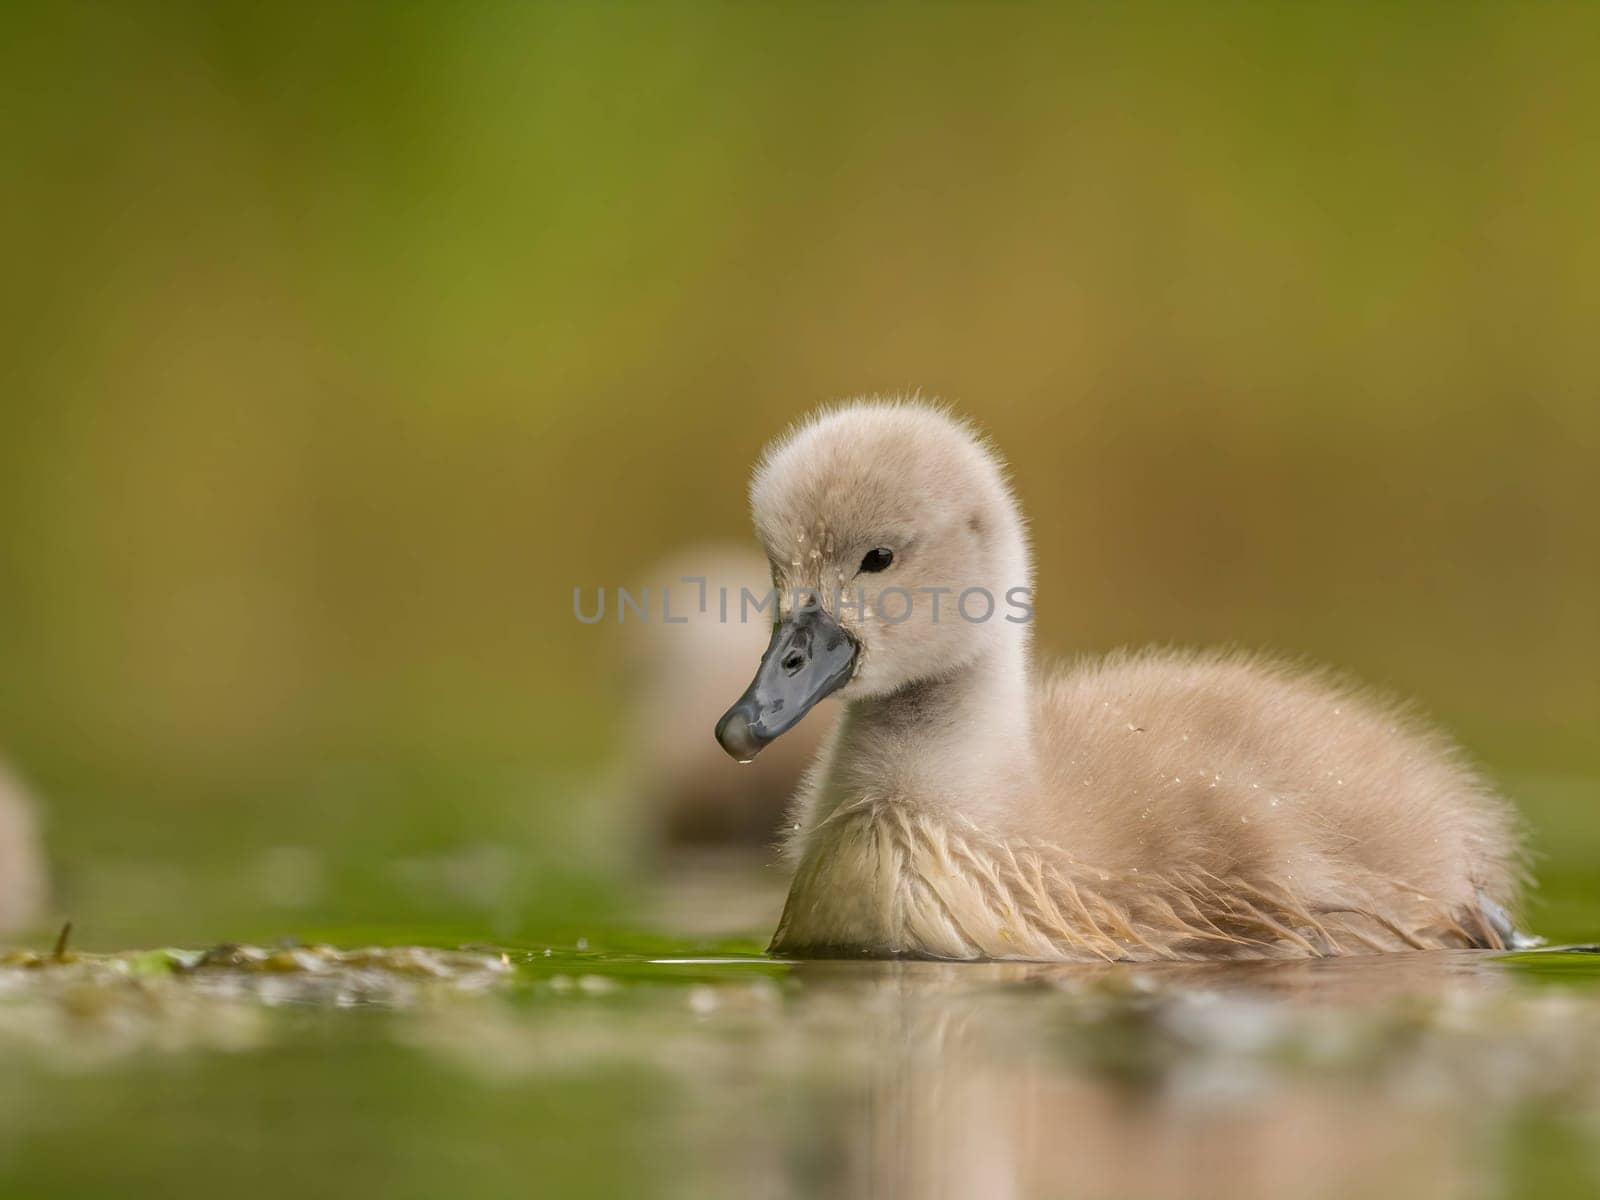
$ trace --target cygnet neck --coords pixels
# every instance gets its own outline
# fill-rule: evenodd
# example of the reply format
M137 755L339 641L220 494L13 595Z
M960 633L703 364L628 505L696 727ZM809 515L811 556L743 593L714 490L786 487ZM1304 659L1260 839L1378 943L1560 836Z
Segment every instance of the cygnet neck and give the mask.
M1020 627L990 644L974 659L946 673L916 681L885 695L852 701L846 708L839 744L841 766L851 767L853 753L879 754L892 747L897 773L922 780L917 789L924 794L968 798L1006 793L996 783L1030 775L1033 769L1031 683L1026 633Z

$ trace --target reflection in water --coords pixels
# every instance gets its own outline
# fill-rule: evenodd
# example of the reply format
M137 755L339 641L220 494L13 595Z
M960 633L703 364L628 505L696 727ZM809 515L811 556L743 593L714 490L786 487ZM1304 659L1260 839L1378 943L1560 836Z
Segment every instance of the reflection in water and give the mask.
M406 1147L391 1173L401 1177L434 1157L448 1115L469 1104L473 1123L449 1126L458 1143L521 1160L579 1152L578 1179L633 1154L646 1191L686 1196L1462 1197L1515 1192L1528 1133L1566 1125L1593 1132L1600 1094L1600 955L1548 952L1507 957L1470 951L1237 964L1104 965L895 962L786 962L730 953L632 955L552 948L452 951L221 947L205 954L165 951L107 957L12 952L0 962L0 1112L49 1133L67 1110L42 1103L87 1074L112 1098L119 1078L163 1100L163 1134L186 1121L201 1145L217 1136L209 1096L266 1093L307 1114L284 1135L346 1127L351 1094L383 1147ZM448 1188L456 1196L502 1195L487 1164L467 1153ZM1594 1178L1594 1162L1562 1161L1559 1178ZM335 1180L347 1153L336 1138L323 1169ZM573 1097L588 1097L590 1117L562 1122ZM178 1079L206 1080L185 1107ZM0 1185L10 1181L0 1134ZM158 1064L189 1061L177 1077ZM395 1080L376 1093L362 1080Z
M651 1061L686 1097L665 1140L687 1150L671 1166L683 1193L953 1196L1221 1197L1481 1195L1505 1168L1499 1142L1509 1121L1528 1104L1597 1111L1598 1007L1587 991L1534 988L1484 953L1458 952L1287 963L1152 966L898 963L795 963L780 977L737 978L760 964L677 963L711 972L718 982L691 986L680 1006L637 997L602 1014L589 1005L554 1009L540 1022L501 1019L490 1028L444 1017L422 1026L421 1044L494 1075L591 1070L618 1059Z
M1327 984L1356 995L1324 974L1253 972L1254 980L1182 979L1185 971L1146 973L1111 967L1076 973L1063 968L990 967L983 981L961 976L962 967L889 966L866 988L841 987L861 1021L853 1036L873 1048L864 1088L831 1098L840 1182L873 1194L1147 1196L1458 1195L1471 1173L1470 1127L1417 1089L1413 1061L1426 1025L1412 1011L1369 1023L1356 1014L1285 1010L1281 1002L1315 1004ZM1393 996L1429 996L1469 964L1405 961L1382 985ZM1265 983L1278 1001L1253 992L1252 983Z

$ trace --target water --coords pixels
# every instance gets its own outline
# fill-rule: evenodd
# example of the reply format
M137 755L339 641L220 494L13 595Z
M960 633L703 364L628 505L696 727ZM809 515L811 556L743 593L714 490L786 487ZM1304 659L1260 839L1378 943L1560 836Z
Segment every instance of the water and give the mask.
M1243 965L1078 965L772 961L754 942L639 929L560 944L237 947L98 955L11 953L0 966L0 1196L715 1196L1452 1197L1589 1195L1600 1182L1600 952L1557 950L1508 955L1457 952ZM692 895L663 910L681 930L708 918Z

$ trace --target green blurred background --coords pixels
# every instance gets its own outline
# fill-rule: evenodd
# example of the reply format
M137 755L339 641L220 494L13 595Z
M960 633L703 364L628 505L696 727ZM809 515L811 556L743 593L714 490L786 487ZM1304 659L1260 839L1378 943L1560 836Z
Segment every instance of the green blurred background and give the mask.
M592 782L619 751L617 627L574 622L571 588L625 582L663 554L707 537L747 538L743 481L758 449L794 415L829 398L915 389L957 402L1008 452L1037 543L1039 644L1059 655L1142 642L1234 642L1308 654L1420 699L1520 801L1542 856L1530 924L1561 939L1600 936L1600 353L1600 12L1590 6L239 5L34 5L7 10L0 68L0 748L42 797L59 898L90 943L221 940L341 923L436 920L508 935L615 919L635 893L628 806L596 802Z

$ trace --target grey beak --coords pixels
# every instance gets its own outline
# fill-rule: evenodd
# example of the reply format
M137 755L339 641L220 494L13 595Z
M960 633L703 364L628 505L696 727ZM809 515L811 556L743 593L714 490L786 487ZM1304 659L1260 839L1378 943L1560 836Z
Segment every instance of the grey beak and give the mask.
M848 682L854 673L859 646L826 612L814 607L798 609L777 625L750 687L719 721L714 734L726 753L741 762L751 761L764 746L795 725L812 706Z

